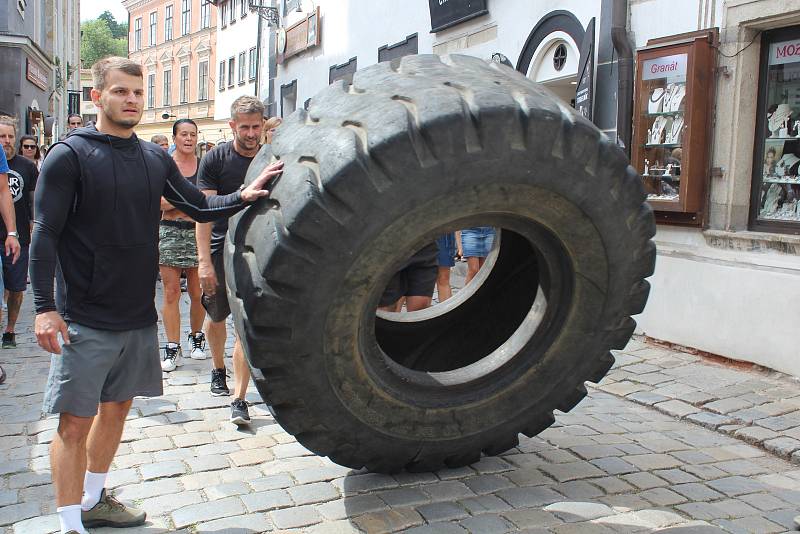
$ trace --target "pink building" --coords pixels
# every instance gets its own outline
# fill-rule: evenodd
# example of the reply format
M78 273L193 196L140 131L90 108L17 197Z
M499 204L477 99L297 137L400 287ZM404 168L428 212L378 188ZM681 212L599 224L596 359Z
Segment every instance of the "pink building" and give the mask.
M172 123L179 118L191 118L199 125L201 141L215 142L230 136L227 122L214 122L214 96L216 92L215 56L217 8L205 0L122 0L129 13L129 57L143 65L145 88L145 111L141 122L136 131L140 137L147 139L156 134L171 136Z

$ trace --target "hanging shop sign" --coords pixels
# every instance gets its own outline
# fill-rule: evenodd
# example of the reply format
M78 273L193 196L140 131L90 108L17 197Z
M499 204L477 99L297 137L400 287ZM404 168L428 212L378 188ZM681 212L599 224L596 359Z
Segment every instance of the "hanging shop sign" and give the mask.
M581 48L578 73L579 77L576 89L575 104L575 108L582 116L591 121L593 113L594 44L595 36L595 19L592 18L587 28Z
M277 62L281 64L291 57L310 48L321 45L321 31L320 8L316 7L308 16L286 29L285 32L279 32L276 37L277 55Z
M770 45L769 60L769 65L777 65L800 62L800 40L792 40L773 43Z
M431 17L431 33L437 32L477 17L488 13L487 4L487 0L429 0L430 13Z
M26 58L26 79L42 90L47 90L48 86L48 79L47 70L34 61L29 58Z

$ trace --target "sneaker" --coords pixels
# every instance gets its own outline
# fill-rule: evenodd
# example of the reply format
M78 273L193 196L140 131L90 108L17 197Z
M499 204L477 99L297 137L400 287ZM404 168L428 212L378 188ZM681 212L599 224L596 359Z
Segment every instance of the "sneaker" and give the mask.
M2 367L1 365L0 367L0 384L2 384L5 382L6 378L6 373Z
M203 360L207 358L207 354L205 350L206 340L203 332L199 331L194 333L189 333L188 337L190 342L192 345L192 349L190 353L190 358L197 360Z
M11 332L4 332L2 336L2 349L9 348L16 348L17 346L15 339L15 333Z
M164 355L161 362L162 371L167 372L174 371L178 366L182 365L182 349L177 343L169 342L164 348Z
M113 497L107 494L106 488L102 490L100 501L90 510L81 512L81 519L84 527L91 528L107 526L115 528L132 527L144 524L146 519L146 512L125 505L121 503Z
M226 383L226 375L227 377L226 369L213 369L211 376L211 392L213 396L227 396L231 394Z
M248 405L246 401L241 399L234 399L231 405L231 415L230 422L240 426L245 425L249 425L250 421L250 417L248 411Z

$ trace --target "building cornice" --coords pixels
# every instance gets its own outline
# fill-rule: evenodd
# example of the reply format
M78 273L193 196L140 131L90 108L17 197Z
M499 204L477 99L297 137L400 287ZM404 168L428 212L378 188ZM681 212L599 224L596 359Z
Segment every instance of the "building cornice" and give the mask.
M55 65L53 59L46 54L40 47L27 36L23 35L0 33L0 46L4 46L18 48L22 48L31 53L36 59L45 64L48 68L52 68Z

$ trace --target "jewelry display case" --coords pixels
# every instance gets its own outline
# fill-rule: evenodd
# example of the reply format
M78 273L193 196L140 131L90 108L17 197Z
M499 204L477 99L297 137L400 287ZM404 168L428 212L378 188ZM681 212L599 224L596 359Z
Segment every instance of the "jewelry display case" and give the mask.
M795 27L765 32L762 39L758 110L755 142L750 221L750 228L756 230L800 234L800 43L800 28Z
M704 216L709 169L711 120L711 112L713 108L714 50L717 40L716 29L649 41L648 46L637 52L637 64L632 151L632 163L640 174L658 222L679 224L702 225Z

